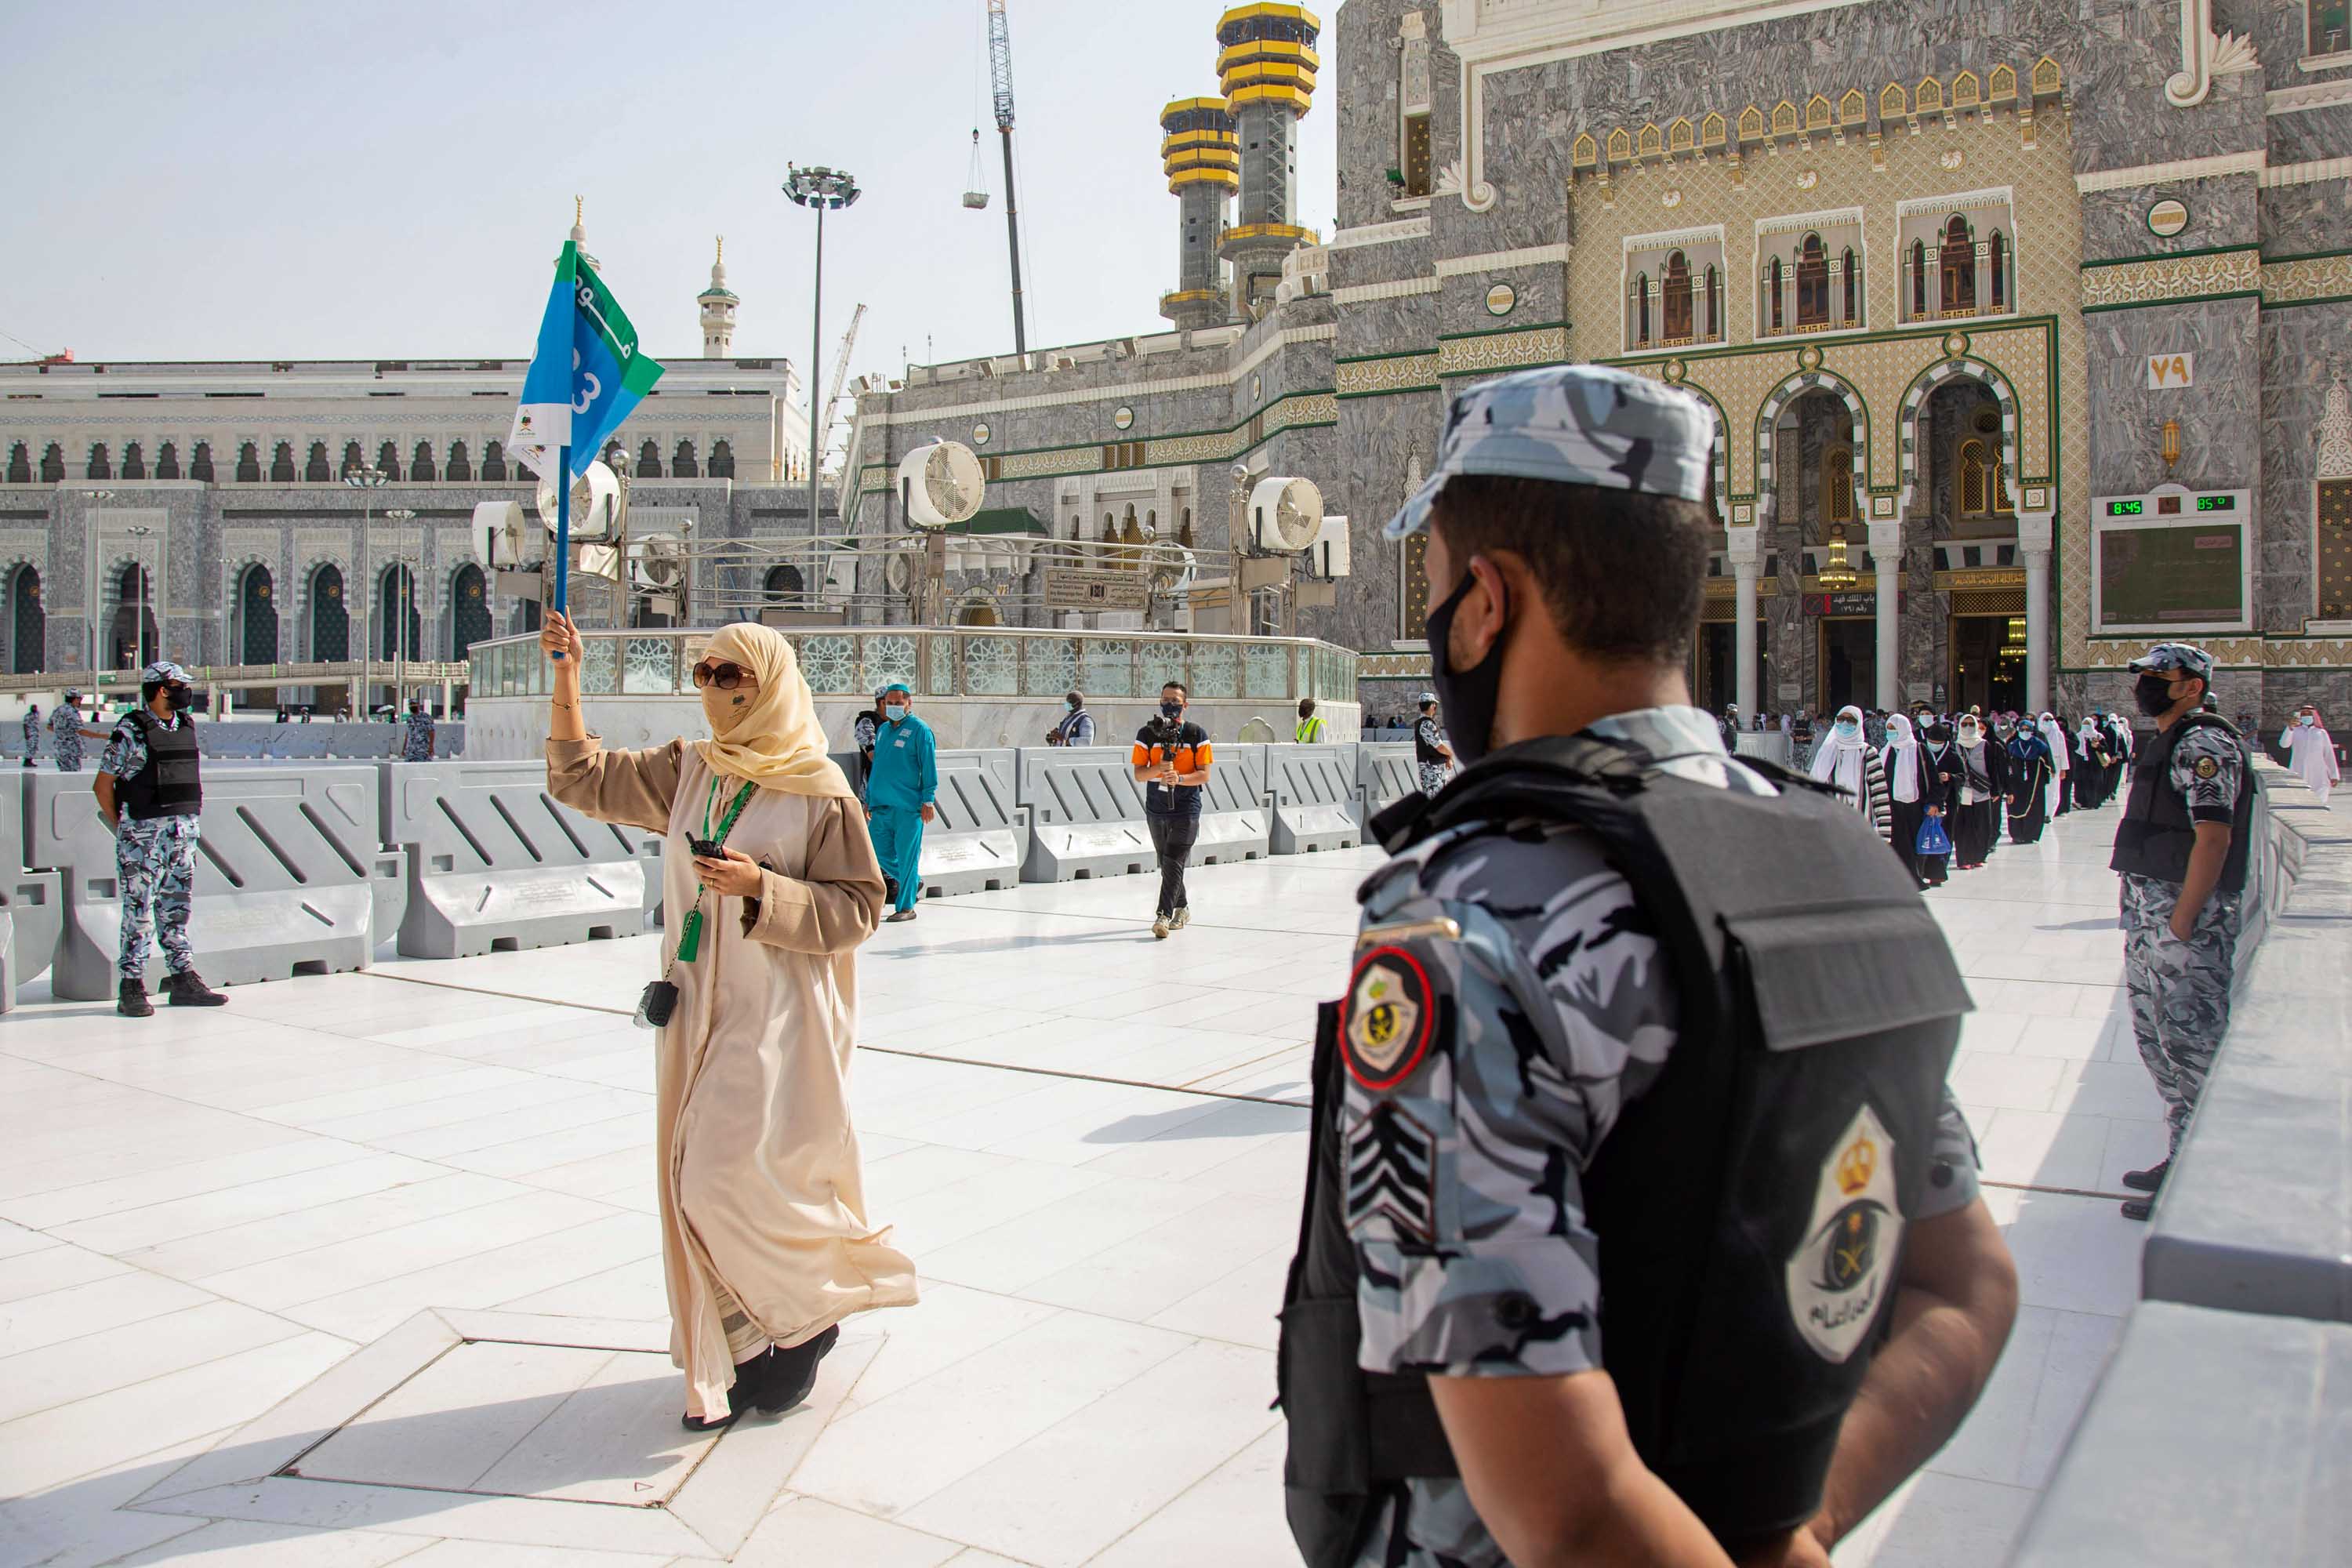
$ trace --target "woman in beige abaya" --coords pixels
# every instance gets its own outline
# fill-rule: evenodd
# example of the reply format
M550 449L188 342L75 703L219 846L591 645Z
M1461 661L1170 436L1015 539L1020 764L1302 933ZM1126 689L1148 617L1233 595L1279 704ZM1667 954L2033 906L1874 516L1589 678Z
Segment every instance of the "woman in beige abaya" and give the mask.
M855 949L874 932L886 891L860 808L843 773L829 759L810 692L787 638L762 625L732 624L710 637L693 673L713 738L632 752L607 752L585 731L580 703L581 637L564 616L550 614L541 641L555 661L547 772L554 798L594 818L664 831L664 965L676 1002L656 1042L656 1149L673 1360L687 1373L686 1426L698 1431L726 1425L748 1407L780 1411L803 1400L846 1315L916 1300L914 1267L865 1215L860 1158L845 1091L856 1021Z

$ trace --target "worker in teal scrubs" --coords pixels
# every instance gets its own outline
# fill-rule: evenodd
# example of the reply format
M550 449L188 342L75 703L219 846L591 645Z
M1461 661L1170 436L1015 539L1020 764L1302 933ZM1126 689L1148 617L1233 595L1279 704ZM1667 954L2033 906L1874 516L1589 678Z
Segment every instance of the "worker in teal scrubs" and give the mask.
M914 920L920 888L919 862L924 826L934 819L938 780L935 735L928 723L911 714L911 697L906 685L893 684L883 694L884 724L877 734L866 792L867 814L875 851L892 891L894 912L885 918L889 923Z

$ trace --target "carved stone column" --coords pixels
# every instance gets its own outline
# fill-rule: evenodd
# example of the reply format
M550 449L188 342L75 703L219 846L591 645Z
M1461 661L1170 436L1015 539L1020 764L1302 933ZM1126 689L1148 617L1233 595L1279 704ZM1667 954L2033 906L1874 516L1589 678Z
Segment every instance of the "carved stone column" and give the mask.
M2026 572L2027 667L2027 710L2036 715L2050 705L2050 645L2049 567L2054 534L2053 513L2019 513L2019 544Z
M1743 723L1752 723L1759 711L1758 639L1758 587L1762 554L1760 528L1751 525L1734 525L1727 531L1727 554L1735 576L1735 697Z
M1882 711L1892 711L1898 706L1900 684L1900 651L1899 617L1902 558L1902 524L1896 520L1874 521L1868 525L1868 539L1874 567L1875 605L1876 689L1874 706Z

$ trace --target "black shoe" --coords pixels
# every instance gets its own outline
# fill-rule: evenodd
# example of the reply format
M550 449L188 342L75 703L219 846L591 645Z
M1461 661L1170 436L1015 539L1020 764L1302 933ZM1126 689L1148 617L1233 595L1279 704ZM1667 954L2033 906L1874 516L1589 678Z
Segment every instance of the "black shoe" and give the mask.
M713 1419L707 1419L687 1415L681 1415L681 1426L690 1432L703 1433L721 1430L732 1425L740 1416L740 1409L731 1409L727 1415Z
M2127 1200L2120 1205L2121 1212L2126 1218L2145 1223L2150 1219L2155 1201L2149 1198Z
M838 1342L837 1324L799 1346L770 1349L760 1388L751 1400L762 1412L774 1413L791 1409L804 1402L813 1389L821 1361Z
M2134 1191L2153 1194L2160 1190L2168 1175L2170 1162L2168 1158L2147 1169L2127 1172L2121 1176L2122 1184Z
M228 998L207 987L194 971L168 975L163 988L173 1006L197 1006L205 1007L225 1005Z
M148 997L142 979L124 978L119 981L117 1011L119 1015L133 1017L145 1017L152 1016L154 1009Z

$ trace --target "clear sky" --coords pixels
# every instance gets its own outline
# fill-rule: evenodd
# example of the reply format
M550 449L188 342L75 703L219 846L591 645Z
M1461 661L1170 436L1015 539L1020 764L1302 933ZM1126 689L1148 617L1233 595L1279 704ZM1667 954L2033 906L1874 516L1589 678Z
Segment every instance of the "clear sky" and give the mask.
M668 7L592 0L540 7L475 3L93 0L11 6L0 26L13 101L0 142L10 174L0 221L0 333L85 360L526 357L553 258L583 195L589 247L656 358L699 355L695 295L707 286L714 235L725 235L730 287L741 297L735 354L809 360L812 216L778 192L788 160L851 169L867 194L827 223L824 370L828 374L855 301L869 305L852 374L1012 349L1001 151L988 104L982 0L719 0ZM1214 92L1216 0L1010 0L1028 342L1033 348L1163 329L1157 297L1174 285L1177 208L1160 168L1157 113L1167 99ZM1303 221L1328 234L1334 205L1332 84L1328 74L1299 134ZM989 209L961 206L979 125ZM0 358L32 357L22 343L0 340Z

